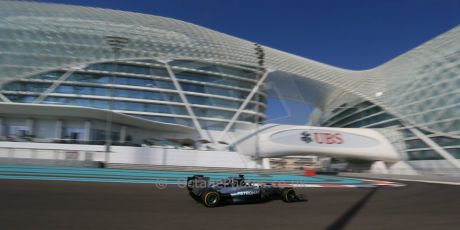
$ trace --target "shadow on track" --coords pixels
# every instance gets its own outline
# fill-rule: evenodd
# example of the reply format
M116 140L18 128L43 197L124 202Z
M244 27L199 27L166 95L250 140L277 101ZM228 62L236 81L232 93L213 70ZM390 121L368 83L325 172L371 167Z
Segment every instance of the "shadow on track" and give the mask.
M344 229L344 228L350 221L359 211L360 209L364 207L364 206L376 192L378 188L372 188L367 194L356 203L348 210L338 219L332 224L327 227L327 230L337 230Z

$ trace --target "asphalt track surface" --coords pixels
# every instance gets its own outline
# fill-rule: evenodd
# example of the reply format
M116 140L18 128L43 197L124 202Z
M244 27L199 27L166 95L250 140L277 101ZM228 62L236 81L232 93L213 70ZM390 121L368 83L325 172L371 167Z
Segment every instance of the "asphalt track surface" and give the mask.
M390 188L317 188L297 189L298 192L307 194L309 202L289 203L274 201L257 204L232 205L215 208L206 208L189 197L185 189L170 184L166 189L159 189L150 184L81 182L62 181L16 180L0 180L0 229L165 229L342 229L457 229L460 225L460 198L460 186L419 183L407 183L406 187Z

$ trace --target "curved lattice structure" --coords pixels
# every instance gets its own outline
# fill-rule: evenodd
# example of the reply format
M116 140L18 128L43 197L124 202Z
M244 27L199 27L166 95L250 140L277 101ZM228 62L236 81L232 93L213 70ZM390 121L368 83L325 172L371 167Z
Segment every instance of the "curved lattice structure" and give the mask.
M265 119L265 80L282 76L286 76L301 84L312 84L320 98L306 94L302 99L315 103L322 112L321 123L327 126L382 128L396 125L403 132L410 131L405 140L412 141L417 148L400 148L433 151L443 155L460 156L460 90L460 26L378 67L364 71L353 71L333 67L181 21L162 17L120 11L83 7L23 2L0 2L0 82L3 86L0 97L5 102L74 104L105 109L109 108L118 112L163 122L193 126L199 130L214 129L228 131L234 123L257 123ZM364 121L374 116L381 116L372 121ZM107 97L115 98L115 102L108 102ZM355 111L346 110L355 106Z

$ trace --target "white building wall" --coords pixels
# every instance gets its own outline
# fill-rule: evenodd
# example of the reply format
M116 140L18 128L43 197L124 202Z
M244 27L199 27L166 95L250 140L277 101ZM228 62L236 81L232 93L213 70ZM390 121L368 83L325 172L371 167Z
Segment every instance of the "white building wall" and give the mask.
M109 157L109 163L141 164L164 165L210 167L250 168L254 168L258 165L249 158L235 152L221 151L206 151L194 150L168 149L156 147L139 147L117 146L112 146L112 151ZM106 155L103 145L58 144L50 143L11 142L10 142L0 142L0 157L21 158L46 159L57 159L88 160L88 154L92 160L106 162Z

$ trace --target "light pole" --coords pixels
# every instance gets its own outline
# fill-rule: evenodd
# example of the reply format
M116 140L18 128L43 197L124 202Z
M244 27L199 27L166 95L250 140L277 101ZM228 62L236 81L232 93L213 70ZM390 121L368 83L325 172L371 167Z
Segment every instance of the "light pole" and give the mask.
M255 106L256 113L255 117L256 127L256 148L255 155L261 165L262 168L263 166L263 162L260 162L260 147L259 132L258 134L259 128L259 124L261 121L258 115L260 109L259 105L260 99L260 94L256 91L255 98L256 102L257 102ZM258 62L259 67L265 71L267 71L264 67L264 61L265 55L264 50L262 46L256 43L254 43L254 48L255 52ZM260 81L262 77L262 75L266 73L264 72L259 78L258 80ZM262 88L262 86L257 90L260 92Z
M106 120L105 137L105 159L106 163L109 163L110 157L111 147L112 137L111 139L112 118L113 88L116 68L117 67L116 62L113 62L114 66L114 70L111 71L110 84L109 97L110 97ZM114 56L114 60L116 61L119 55L119 51L129 42L129 39L123 37L113 36L105 36L105 40L112 49Z

